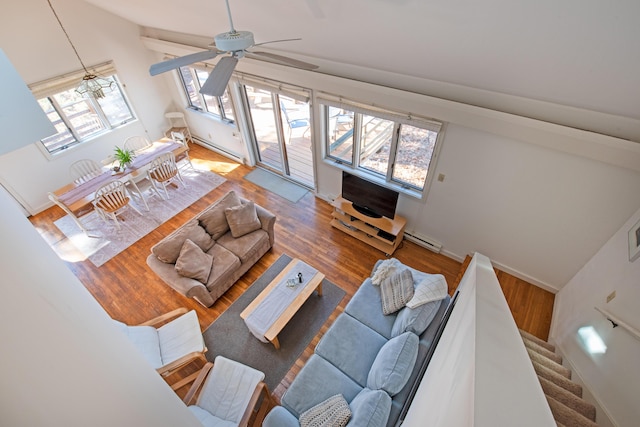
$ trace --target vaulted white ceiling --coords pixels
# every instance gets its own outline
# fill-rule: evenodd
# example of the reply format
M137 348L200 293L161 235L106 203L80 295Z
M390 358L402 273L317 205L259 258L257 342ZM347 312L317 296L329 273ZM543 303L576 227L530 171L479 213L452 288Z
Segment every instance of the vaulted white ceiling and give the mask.
M284 53L288 52L386 71L483 90L522 97L640 120L640 2L636 0L617 0L613 2L598 0L483 0L229 0L236 29L253 31L258 42L301 36L302 40L271 45ZM84 0L143 26L209 37L229 29L224 0Z

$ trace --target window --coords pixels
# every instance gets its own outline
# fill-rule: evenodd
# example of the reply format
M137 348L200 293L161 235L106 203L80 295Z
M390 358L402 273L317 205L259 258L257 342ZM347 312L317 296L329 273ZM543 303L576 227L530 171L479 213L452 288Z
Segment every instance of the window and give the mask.
M339 100L320 99L323 112L325 132L326 157L363 175L368 175L393 186L420 192L424 191L429 177L429 170L436 148L436 144L443 123L409 116L404 116L398 113Z
M205 95L199 93L201 87L207 79L209 75L209 71L200 68L184 66L179 69L179 75L182 82L182 86L189 101L189 107L201 111L205 111L210 113L224 121L231 123L235 122L235 117L229 95L228 88L222 96L216 97Z
M52 154L58 153L70 147L84 142L91 138L109 131L114 128L135 119L113 67L108 64L100 69L100 76L114 82L113 89L105 93L105 97L100 99L86 98L75 91L83 75L84 71L63 76L33 85L31 89L41 107L57 130L56 134L41 140L47 151Z

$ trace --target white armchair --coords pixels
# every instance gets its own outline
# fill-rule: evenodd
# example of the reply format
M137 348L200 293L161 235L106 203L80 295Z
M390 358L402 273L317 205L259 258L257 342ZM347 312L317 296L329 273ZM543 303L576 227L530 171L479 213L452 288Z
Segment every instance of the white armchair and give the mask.
M246 426L254 413L254 409L263 393L262 402L254 420L254 425L260 425L266 414L274 405L267 386L263 381L264 373L248 366L221 356L217 356L213 364L207 363L203 368L184 399L189 409L205 427L232 426ZM196 394L201 387L201 390L194 405L190 405Z
M200 360L204 364L208 363L204 355L207 350L204 342L196 312L192 310L187 312L187 308L180 308L136 326L130 326L114 320L120 327L122 331L149 362L163 377L167 377L196 360ZM197 372L171 385L174 391L197 378Z

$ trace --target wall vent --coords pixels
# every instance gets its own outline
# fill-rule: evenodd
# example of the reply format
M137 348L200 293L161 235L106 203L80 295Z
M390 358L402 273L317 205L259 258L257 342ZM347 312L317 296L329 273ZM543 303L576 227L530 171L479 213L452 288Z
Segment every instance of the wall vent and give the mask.
M442 244L428 237L415 233L411 233L405 232L404 237L408 240L419 245L428 249L436 253L440 253L442 246Z

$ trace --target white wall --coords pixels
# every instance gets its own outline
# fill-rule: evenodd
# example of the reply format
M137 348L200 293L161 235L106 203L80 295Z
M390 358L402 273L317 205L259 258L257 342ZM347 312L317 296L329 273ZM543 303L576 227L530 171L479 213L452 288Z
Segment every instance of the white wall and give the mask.
M111 321L107 314L69 269L62 262L22 214L8 194L0 188L0 269L2 273L2 285L0 289L0 333L3 351L0 356L0 425L15 427L58 426L76 427L95 426L201 426L178 397Z
M173 99L167 81L149 78L148 67L157 57L139 42L139 27L82 1L72 0L58 0L52 2L62 22L84 63L89 66L113 60L138 120L73 149L50 160L34 144L0 157L0 180L33 215L51 204L45 195L69 182L68 166L77 159L88 158L100 160L111 154L115 145L121 145L127 136L145 134L152 139L160 137L162 131L167 125L164 114ZM3 49L25 82L30 84L80 69L80 64L45 0L26 0L12 4L10 12L6 11L0 15L0 39Z
M567 284L556 296L552 326L550 336L593 395L608 414L614 424L621 427L637 425L640 418L640 407L637 402L640 391L640 370L636 369L640 358L640 342L620 327L613 329L611 323L595 310L594 305L602 308L640 330L640 312L637 307L640 300L640 258L633 263L628 261L628 231L640 218L640 209L628 220ZM584 326L593 326L602 337L607 347L607 353L591 355L585 349L577 335L577 330ZM615 290L617 296L607 304L606 297Z

